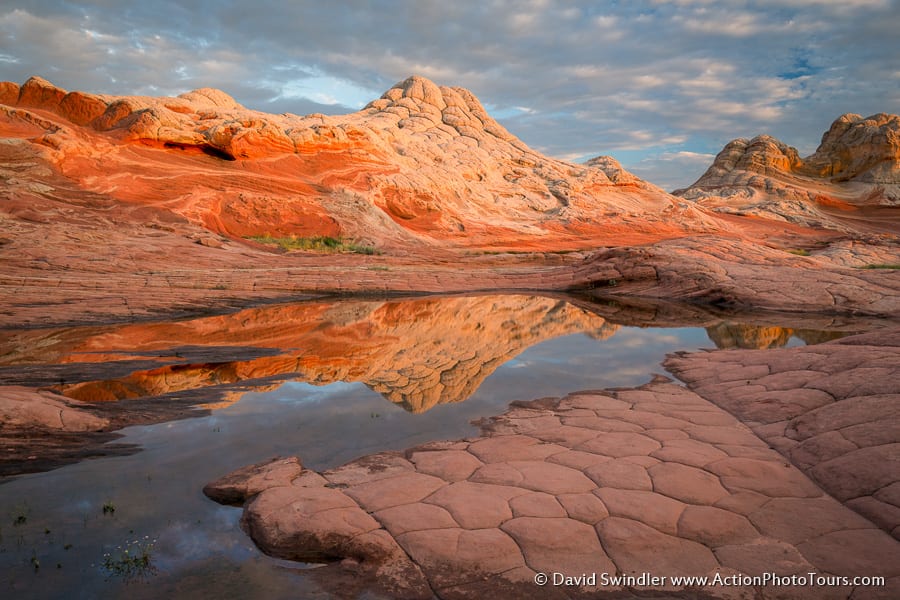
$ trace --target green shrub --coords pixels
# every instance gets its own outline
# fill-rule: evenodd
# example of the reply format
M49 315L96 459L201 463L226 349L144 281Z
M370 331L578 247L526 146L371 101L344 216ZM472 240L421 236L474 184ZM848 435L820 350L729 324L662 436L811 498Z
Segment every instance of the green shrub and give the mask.
M263 244L276 246L286 251L293 251L297 250L326 253L354 253L370 255L376 254L376 249L371 246L362 245L351 241L329 236L300 237L298 236L274 237L269 234L259 236L249 236L245 238Z

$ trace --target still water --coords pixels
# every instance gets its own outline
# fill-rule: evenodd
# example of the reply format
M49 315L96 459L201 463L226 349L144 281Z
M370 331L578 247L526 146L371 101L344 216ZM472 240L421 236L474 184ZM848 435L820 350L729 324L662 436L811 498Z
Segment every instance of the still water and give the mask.
M536 295L480 296L401 300L318 302L250 309L232 314L175 322L18 332L0 352L7 379L18 365L44 365L53 372L56 389L74 398L122 402L154 395L194 397L207 408L199 417L126 428L121 441L141 448L135 454L87 460L43 473L20 476L0 484L0 598L157 598L161 597L296 598L329 597L308 577L310 567L262 556L239 528L240 509L221 506L203 497L202 486L236 468L275 457L296 455L310 468L322 470L373 452L405 448L429 441L478 435L471 421L503 412L510 401L562 395L579 390L640 385L662 370L660 363L668 352L717 347L778 347L825 341L843 333L715 320L684 327L638 327L616 324L599 308ZM154 544L148 553L152 567L136 578L127 578L104 567L104 555L120 557L124 546Z

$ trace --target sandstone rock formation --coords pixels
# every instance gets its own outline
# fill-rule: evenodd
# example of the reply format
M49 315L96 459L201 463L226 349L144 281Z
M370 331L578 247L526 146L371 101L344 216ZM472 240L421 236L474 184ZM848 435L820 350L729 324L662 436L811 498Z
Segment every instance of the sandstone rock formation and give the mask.
M500 127L465 89L439 87L417 77L399 84L362 111L342 117L271 115L245 110L223 92L205 89L170 98L93 96L59 89L36 77L22 85L0 85L6 104L0 105L0 246L4 254L0 270L0 325L10 327L148 319L160 314L203 314L274 298L297 298L300 294L369 291L418 292L603 288L607 291L752 305L762 299L766 308L891 314L895 274L855 268L900 263L898 247L889 235L849 240L836 231L815 230L788 222L710 213L687 200L675 198L629 174L606 156L578 166L538 155ZM257 233L342 236L378 246L382 256L319 255L281 252L242 238ZM880 208L844 212L843 223L857 231L900 231L900 221ZM812 257L793 257L782 249L810 248ZM835 297L827 292L835 284L848 291ZM779 299L779 287L794 288L789 297ZM536 252L529 255L502 253L509 250ZM755 276L760 264L767 276Z
M649 296L655 298L689 300L726 307L739 307L796 312L853 313L891 316L897 314L900 303L900 273L897 268L877 269L835 267L834 262L838 255L842 264L863 264L873 246L864 244L851 244L821 252L815 251L806 256L798 256L788 251L732 238L706 236L668 240L644 247L598 251L586 260L583 268L590 273L592 263L614 269L617 274L606 280L597 277L592 291L597 295ZM880 247L884 257L874 263L900 264L900 246L890 244Z
M355 576L372 578L400 598L595 597L597 593L698 594L712 598L889 598L900 590L900 544L869 521L834 500L732 416L687 389L659 380L636 389L574 393L565 398L520 403L486 425L482 437L415 447L403 453L381 453L320 473L303 468L299 459L283 459L248 468L207 485L204 491L219 502L244 503L243 527L264 552L287 559L338 561ZM672 581L672 576L758 575L767 572L785 576L815 573L852 577L864 573L886 577L885 586L821 585L769 586L765 585L707 586L689 589ZM564 587L535 585L537 574L577 576L587 573L636 576L645 572L669 577L665 584L647 585L581 581ZM322 581L328 581L336 568L326 568Z
M700 205L721 212L785 219L790 222L851 232L860 230L862 216L871 221L862 231L896 234L896 212L882 209L900 205L900 116L893 114L878 114L865 118L855 114L845 114L834 121L815 153L805 158L799 156L797 150L768 135L761 135L750 140L736 139L726 145L703 176L688 188L675 191L675 195L696 201ZM885 218L893 220L893 225L877 222Z
M689 384L692 390L735 415L758 435L833 496L900 539L900 382L900 330L892 329L852 337L815 346L782 350L717 352L705 354L686 354L670 357L664 365Z
M0 457L0 483L5 477L44 471L91 457L130 454L139 450L132 444L110 443L121 436L114 431L130 425L143 424L184 418L190 410L182 403L174 402L161 406L151 406L139 401L124 410L117 409L97 411L94 405L65 397L47 389L37 389L33 387L0 383L0 448L4 449Z
M634 177L606 156L578 165L541 156L495 122L471 93L412 77L352 115L269 115L246 109L222 91L202 88L175 98L117 97L65 91L40 78L0 85L0 321L5 334L0 353L26 388L0 389L1 476L9 461L32 466L38 430L55 444L130 424L184 416L197 400L176 392L151 410L139 398L221 382L233 385L301 374L313 381L359 380L414 411L463 397L499 362L549 335L583 330L602 337L614 330L600 317L548 297L499 305L488 298L456 299L443 309L432 298L418 301L411 312L390 301L369 301L339 309L270 307L232 315L234 308L316 293L574 290L607 298L634 294L722 306L891 318L900 310L898 269L860 269L900 264L898 248L896 115L840 119L814 155L804 159L772 137L736 143L720 156L707 181L677 199ZM371 575L397 597L534 595L533 577L539 569L688 574L779 572L885 576L885 588L791 589L810 598L897 597L900 578L896 522L895 470L855 469L864 460L896 461L895 345L858 338L821 350L767 350L793 371L782 378L742 351L704 355L706 372L696 391L657 381L637 390L594 391L518 406L486 426L483 437L361 459L320 474L291 459L243 471L207 490L222 502L247 502L245 526L262 548L285 559L341 559L345 572ZM255 234L341 236L376 246L383 255L361 256L280 252L243 238ZM722 345L778 345L788 330L710 325L710 335ZM93 400L138 396L128 403L108 402L103 414L35 387L59 373L59 390ZM723 410L743 388L752 389L744 425ZM36 330L53 324L92 325L92 331ZM755 411L771 403L779 421L758 420ZM445 332L443 344L425 343L429 326ZM781 590L742 590L776 598ZM303 352L314 341L320 353Z
M900 202L900 192L898 178L900 174L900 115L883 113L864 118L856 114L845 114L834 121L829 131L824 134L821 143L816 152L804 161L803 168L806 172L829 178L834 182L855 181L884 185L884 195L888 199Z
M50 429L68 432L100 431L109 425L109 420L95 416L83 410L81 402L57 394L47 390L37 391L20 386L0 386L0 436L8 432L3 430L18 428Z
M34 141L44 146L54 166L86 190L101 192L126 203L160 206L214 232L235 237L255 234L342 235L386 246L419 243L462 246L583 247L614 238L619 230L608 226L628 219L632 233L661 237L717 228L714 219L625 172L612 159L577 165L549 158L532 150L492 119L469 90L439 86L422 77L409 77L359 112L343 116L268 114L247 110L222 91L202 88L173 98L111 97L63 90L36 76L23 83L13 103L14 83L4 85L3 128L28 128Z

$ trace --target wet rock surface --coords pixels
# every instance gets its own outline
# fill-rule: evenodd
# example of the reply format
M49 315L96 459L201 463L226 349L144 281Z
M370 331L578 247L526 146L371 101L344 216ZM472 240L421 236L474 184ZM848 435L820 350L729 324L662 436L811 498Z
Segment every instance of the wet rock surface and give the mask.
M71 399L49 390L13 385L0 385L0 484L6 477L45 471L90 458L133 454L142 450L139 446L114 441L123 436L117 431L131 425L144 425L207 415L209 411L196 406L196 399L163 396L137 399L124 404L110 403L100 406Z
M402 574L416 573L405 592L411 597L472 598L491 592L532 597L546 591L533 583L536 574L558 572L577 577L586 572L677 576L775 573L782 576L816 573L850 577L873 575L886 577L886 586L706 587L698 591L669 583L648 593L768 598L889 598L900 591L900 545L880 522L864 515L843 490L804 466L770 446L751 414L744 423L701 395L660 377L640 388L578 392L564 398L515 403L508 412L483 423L482 437L429 444L405 451L376 454L323 473L303 470L290 482L272 475L270 487L246 492L243 525L260 548L275 556L325 560L351 559L363 575L391 580L385 565L398 564ZM721 370L746 380L771 376L768 364L790 366L779 353L827 357L845 350L882 353L874 369L897 369L896 332L858 336L823 346L775 351L722 351L677 357L672 361L721 360L725 366L743 355L759 357L755 364L736 364ZM897 392L865 387L891 386L896 377L864 385L853 372L858 362L825 359L823 382L877 396ZM860 473L879 473L878 490L868 497L884 504L896 499L896 470L870 458L871 466ZM545 590L563 597L610 593L647 593L636 586L580 585ZM364 555L356 542L376 534L396 543L402 555L390 543ZM267 470L283 472L284 460L253 468L252 482L265 480ZM234 488L234 475L206 488L211 497ZM716 366L697 367L693 379L715 383ZM899 428L895 412L880 416L881 431ZM800 376L792 384L783 379L783 390L805 389ZM854 477L832 470L835 480L854 485ZM890 455L893 437L882 435L882 451ZM859 425L859 419L847 419L847 428ZM753 393L741 402L753 405Z

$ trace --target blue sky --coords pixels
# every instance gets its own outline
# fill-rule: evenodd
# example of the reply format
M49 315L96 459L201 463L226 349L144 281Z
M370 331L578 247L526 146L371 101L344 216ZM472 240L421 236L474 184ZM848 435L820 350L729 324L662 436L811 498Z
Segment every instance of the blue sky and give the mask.
M0 78L19 82L36 73L67 89L119 94L176 94L202 86L222 88L248 107L270 112L339 113L355 110L411 74L423 75L443 85L468 87L511 132L545 154L578 162L600 154L611 154L635 173L669 190L695 181L729 139L767 133L797 147L802 156L811 153L833 120L844 113L900 112L900 0L653 0L590 2L484 0L480 2L278 2L262 0L251 2L10 1L0 8Z

